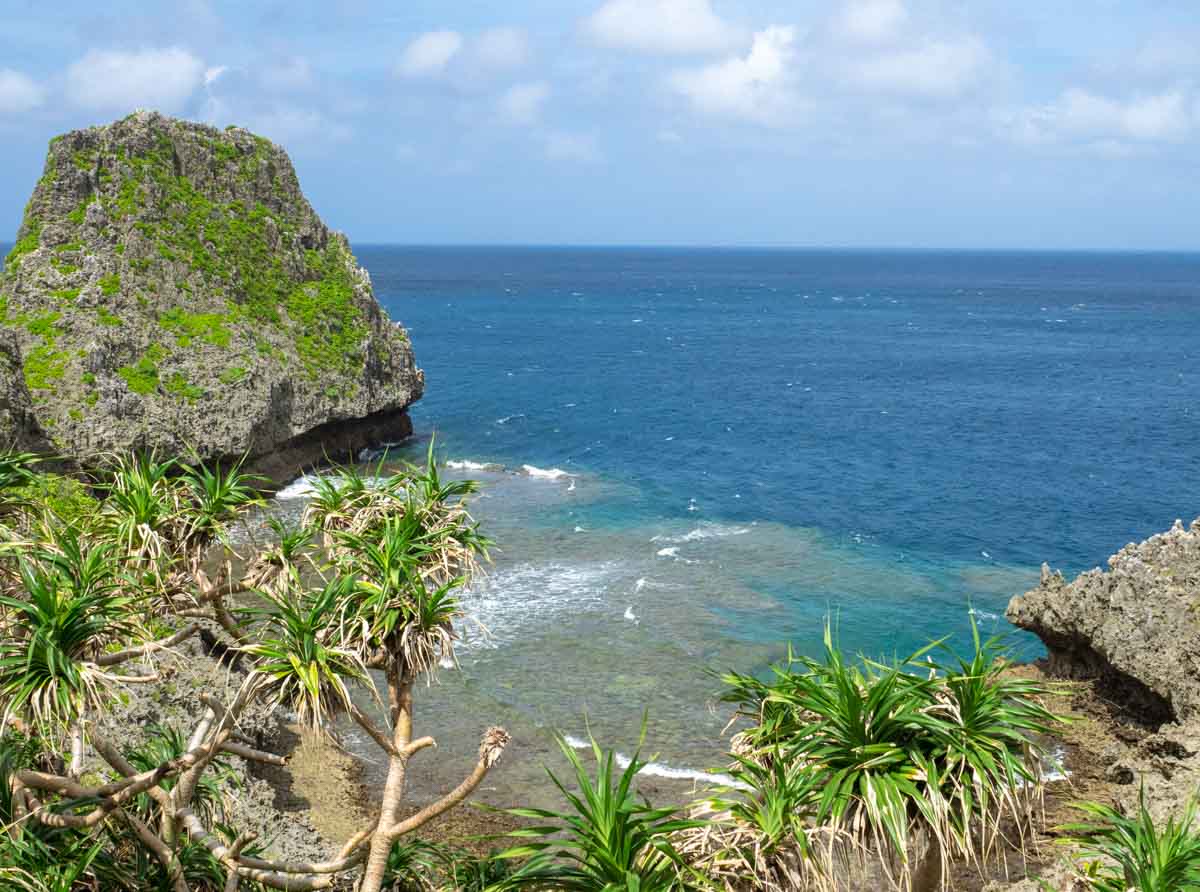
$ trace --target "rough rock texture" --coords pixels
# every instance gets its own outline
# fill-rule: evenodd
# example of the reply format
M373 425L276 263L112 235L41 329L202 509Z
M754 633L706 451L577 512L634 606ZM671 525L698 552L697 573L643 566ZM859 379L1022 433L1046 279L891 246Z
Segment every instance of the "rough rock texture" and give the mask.
M1102 676L1117 684L1124 699L1135 701L1149 719L1189 722L1200 718L1200 519L1187 530L1178 520L1172 529L1137 544L1128 545L1108 560L1109 570L1091 569L1070 583L1044 565L1040 587L1012 599L1006 614L1014 624L1037 634L1049 649L1051 671L1075 677Z
M55 138L0 281L0 306L4 327L15 336L34 418L55 449L85 465L103 452L151 447L176 456L191 446L203 457L266 456L289 448L306 457L320 456L319 430L352 448L354 423L364 418L396 439L411 431L403 409L422 395L423 381L404 330L390 321L374 299L368 274L356 264L345 237L326 228L305 199L286 153L268 141L236 127L222 131L141 111L113 124L73 132Z
M49 445L37 422L22 372L21 357L16 336L10 331L0 331L0 449L12 448L18 451L44 451Z

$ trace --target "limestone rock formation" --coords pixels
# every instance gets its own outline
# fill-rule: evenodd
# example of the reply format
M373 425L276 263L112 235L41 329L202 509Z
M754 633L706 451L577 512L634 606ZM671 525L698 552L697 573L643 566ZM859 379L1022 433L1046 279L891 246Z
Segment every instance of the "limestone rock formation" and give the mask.
M113 124L68 133L52 140L45 165L0 278L0 316L20 355L21 375L35 423L59 453L86 466L108 451L154 448L176 456L191 448L207 459L248 454L268 460L286 454L290 464L375 438L398 439L412 431L405 409L422 395L423 381L404 329L390 321L373 296L369 275L355 261L345 237L327 228L306 200L285 151L238 127L221 130L141 111Z
M12 332L0 331L0 449L14 449L18 451L46 451L49 445L41 431L34 416L31 401L22 372L21 358L16 337Z
M1173 529L1122 549L1108 560L1108 570L1092 569L1069 583L1044 565L1040 587L1012 599L1006 614L1015 625L1038 634L1050 652L1050 669L1059 674L1102 677L1117 684L1124 700L1132 701L1149 720L1193 723L1200 718L1200 519L1187 528L1177 521Z

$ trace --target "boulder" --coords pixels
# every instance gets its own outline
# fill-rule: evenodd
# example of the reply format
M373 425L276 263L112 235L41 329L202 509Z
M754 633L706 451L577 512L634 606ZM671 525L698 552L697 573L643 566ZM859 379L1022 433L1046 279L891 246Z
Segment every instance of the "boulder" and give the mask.
M1069 582L1043 564L1040 586L1011 600L1006 615L1015 625L1039 635L1049 651L1051 672L1070 677L1095 677L1111 683L1117 697L1133 707L1151 724L1166 722L1194 723L1200 716L1200 523L1200 519L1187 528L1178 520L1170 530L1125 547L1108 559L1108 570L1092 569Z
M405 331L386 316L374 297L369 276L357 263L344 236L328 229L305 199L287 153L267 140L240 128L219 129L140 111L112 124L68 133L51 141L45 165L0 278L0 318L17 355L31 421L52 450L85 467L108 453L136 449L216 459L247 455L281 474L321 455L410 434L406 408L422 395L423 381Z

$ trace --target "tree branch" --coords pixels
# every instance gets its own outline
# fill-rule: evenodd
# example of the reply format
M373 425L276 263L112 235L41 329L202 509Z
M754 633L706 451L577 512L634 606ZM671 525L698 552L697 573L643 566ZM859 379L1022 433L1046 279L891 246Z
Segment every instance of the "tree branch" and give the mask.
M389 756L398 757L399 753L386 733L381 729L364 713L352 702L349 705L349 714Z
M472 792L476 789L491 768L497 761L511 738L503 728L494 727L488 729L485 733L479 749L479 761L470 775L457 787L447 795L387 830L388 835L393 840L422 826L460 803Z
M123 809L117 809L116 814L128 823L145 846L150 849L167 871L169 879L175 892L189 892L182 866L170 848L141 821Z
M230 753L252 761L256 761L279 766L287 766L287 758L278 755L262 751L228 740L219 747L220 751Z
M198 623L191 623L167 638L154 641L135 647L113 653L100 654L94 662L97 666L106 667L120 664L137 657L146 655L155 651L173 647L196 633L200 627Z

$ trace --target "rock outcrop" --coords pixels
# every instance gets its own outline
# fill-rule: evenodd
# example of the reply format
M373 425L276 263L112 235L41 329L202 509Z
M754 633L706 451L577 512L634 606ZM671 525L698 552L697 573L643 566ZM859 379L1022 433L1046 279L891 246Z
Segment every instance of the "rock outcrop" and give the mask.
M22 363L17 339L11 331L0 331L0 449L13 449L17 451L46 451L49 445L38 424L33 412L32 404L22 371Z
M1198 519L1188 530L1178 520L1172 529L1136 544L1129 544L1109 559L1107 572L1098 568L1084 573L1070 583L1044 565L1040 587L1012 599L1006 614L1015 625L1038 634L1050 653L1049 669L1056 674L1078 677L1098 677L1115 685L1120 696L1152 722L1175 721L1194 724L1200 717L1200 523Z
M52 449L85 466L107 452L152 448L175 456L194 449L203 458L288 456L291 467L331 449L354 448L371 439L400 439L412 430L405 409L422 395L423 381L404 329L389 320L374 298L368 274L355 261L345 237L326 228L305 198L285 151L238 127L221 130L141 111L113 124L68 133L52 140L45 165L0 278L0 317L19 356L20 380L12 382L9 413L23 430L44 433ZM22 386L29 400L25 409L18 405Z

